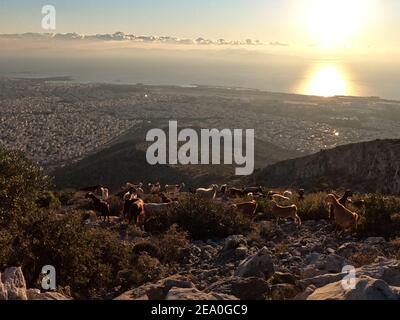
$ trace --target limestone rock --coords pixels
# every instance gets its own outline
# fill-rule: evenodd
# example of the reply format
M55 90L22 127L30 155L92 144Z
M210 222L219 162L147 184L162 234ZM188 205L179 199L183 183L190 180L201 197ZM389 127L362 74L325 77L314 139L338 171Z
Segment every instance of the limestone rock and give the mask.
M342 281L335 282L327 285L321 288L316 289L312 294L308 296L307 300L399 300L400 296L399 292L400 288L395 288L391 287L385 282L383 280L375 279L365 276L356 279L356 285L355 289L345 290L342 284Z
M274 274L275 270L272 259L267 248L263 247L257 254L253 255L242 261L235 272L235 276L242 277L251 277L270 278Z

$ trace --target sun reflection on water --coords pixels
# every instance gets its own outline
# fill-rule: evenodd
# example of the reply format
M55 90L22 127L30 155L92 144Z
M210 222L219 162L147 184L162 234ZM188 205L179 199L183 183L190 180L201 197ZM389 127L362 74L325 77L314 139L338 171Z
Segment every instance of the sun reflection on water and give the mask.
M301 86L299 90L301 94L318 96L327 97L337 96L339 95L344 96L352 94L350 86L348 81L347 76L343 69L336 65L332 63L328 63L324 64L319 64L316 68L312 69L305 82Z

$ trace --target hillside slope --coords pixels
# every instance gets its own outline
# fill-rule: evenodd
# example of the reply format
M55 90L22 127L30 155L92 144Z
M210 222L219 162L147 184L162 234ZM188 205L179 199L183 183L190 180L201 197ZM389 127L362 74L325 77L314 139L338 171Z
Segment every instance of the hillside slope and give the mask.
M353 144L338 147L334 149L322 151L316 154L296 159L284 161L267 167L253 175L252 180L257 183L270 186L275 188L282 187L299 187L317 190L326 189L331 187L336 188L340 187L349 188L362 192L381 192L387 194L400 194L400 140L376 140L376 141Z
M145 183L159 181L163 184L167 184L185 182L186 185L192 187L205 186L215 183L221 184L226 182L238 180L238 176L234 176L234 166L228 165L186 165L188 166L177 165L173 166L163 165L150 166L146 160L146 144L142 142L137 143L134 141L144 141L144 138L135 140L123 140L76 163L55 169L52 173L54 180L57 189L76 188L81 188L85 186L102 184L107 186L113 190L117 190L122 185L128 181L133 182L137 182L141 181ZM281 161L286 159L298 157L301 153L285 150L272 144L256 140L256 147L255 164L257 168L262 168L267 165Z

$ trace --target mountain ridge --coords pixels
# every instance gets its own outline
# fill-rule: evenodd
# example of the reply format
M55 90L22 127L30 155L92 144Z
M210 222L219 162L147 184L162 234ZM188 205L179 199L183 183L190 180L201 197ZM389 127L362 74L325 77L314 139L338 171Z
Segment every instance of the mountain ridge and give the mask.
M299 158L283 161L269 166L255 173L250 179L257 184L261 184L276 188L285 187L291 187L318 190L322 190L339 187L344 188L349 188L359 192L377 192L387 194L400 194L400 139L388 139L386 140L377 140L340 146L329 150L323 150L315 154Z

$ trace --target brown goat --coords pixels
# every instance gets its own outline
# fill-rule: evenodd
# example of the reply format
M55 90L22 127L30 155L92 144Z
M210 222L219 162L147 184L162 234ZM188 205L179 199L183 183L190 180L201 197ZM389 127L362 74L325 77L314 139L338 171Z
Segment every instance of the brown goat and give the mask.
M97 197L92 193L87 193L85 197L86 199L90 199L93 201L94 209L94 210L102 215L105 221L107 216L108 221L110 221L110 207L108 203L102 200Z
M246 216L250 217L254 217L258 205L257 203L254 199L253 201L240 203L232 205L240 211Z
M287 218L292 218L296 224L300 227L302 223L302 222L300 218L297 213L298 210L296 205L286 206L286 207L278 205L275 201L272 201L273 205L272 210L272 214L277 218L276 223L278 224L280 218L286 219Z
M333 207L333 211L334 215L335 223L343 229L346 230L356 229L359 218L359 215L356 213L351 211L341 204L334 194L330 194L325 198L326 203L327 203Z
M128 221L130 225L134 220L135 225L139 227L141 226L141 220L144 220L145 211L144 208L144 202L142 199L138 198L137 199L127 200L129 206L128 209Z

